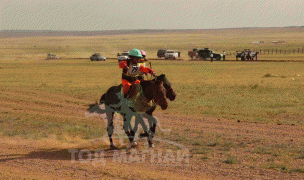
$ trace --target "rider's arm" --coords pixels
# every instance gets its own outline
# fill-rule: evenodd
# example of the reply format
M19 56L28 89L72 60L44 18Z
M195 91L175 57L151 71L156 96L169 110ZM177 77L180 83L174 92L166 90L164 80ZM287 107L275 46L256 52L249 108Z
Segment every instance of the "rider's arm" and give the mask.
M120 61L119 64L119 68L126 69L128 69L127 62L125 61Z
M150 68L146 67L142 65L140 65L140 71L144 73L148 74L148 73L152 75L155 75L155 71L154 71Z

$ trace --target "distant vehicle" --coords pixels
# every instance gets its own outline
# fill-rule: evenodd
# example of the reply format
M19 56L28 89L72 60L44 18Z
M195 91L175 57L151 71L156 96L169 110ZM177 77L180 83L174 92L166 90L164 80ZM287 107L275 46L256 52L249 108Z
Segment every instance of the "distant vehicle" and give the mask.
M104 61L107 59L99 53L94 53L90 58L91 61Z
M48 52L46 60L47 59L59 59L59 57L55 54L49 53Z
M199 49L195 48L191 51L188 51L188 55L192 58L190 59L197 58L198 57L198 53L197 55L198 50L201 50Z
M161 49L159 51L158 49L157 56L158 58L165 57L165 54L167 50Z
M173 50L167 50L165 54L165 59L175 59L179 57L179 53Z
M197 52L198 56L204 60L211 58L211 54L213 54L213 57L214 59L220 61L223 56L222 54L216 53L212 50L208 49L210 48L205 48L203 49L197 50Z
M240 53L239 54L237 50L236 55L236 60L238 60L238 58L241 58L242 61L249 60L254 60L254 57L257 61L257 54L259 54L259 52L255 52L254 50L247 49L243 49L245 50Z
M127 51L123 51L122 54L119 54L118 52L117 57L118 61L122 61L127 60L129 56L129 52Z

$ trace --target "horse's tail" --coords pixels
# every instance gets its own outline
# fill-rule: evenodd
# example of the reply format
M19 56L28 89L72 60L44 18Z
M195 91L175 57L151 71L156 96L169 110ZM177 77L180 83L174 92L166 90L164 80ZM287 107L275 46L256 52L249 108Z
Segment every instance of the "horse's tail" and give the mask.
M88 111L93 110L91 109L97 106L101 105L105 103L105 95L104 93L101 97L100 102L98 105L97 101L93 104L89 104L89 108L86 110L90 110Z
M89 104L89 108L87 109L90 113L94 113L95 112L101 114L105 113L105 110L101 109L99 105L101 105L105 103L105 95L106 94L102 95L100 100L100 104L97 103L97 101L93 104Z

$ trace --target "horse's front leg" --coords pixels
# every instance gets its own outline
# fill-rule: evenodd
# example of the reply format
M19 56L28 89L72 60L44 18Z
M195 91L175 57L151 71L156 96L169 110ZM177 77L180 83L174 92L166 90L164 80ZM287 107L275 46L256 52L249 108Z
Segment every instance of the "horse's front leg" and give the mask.
M137 143L134 141L134 137L135 133L132 128L131 123L132 116L128 115L123 115L124 124L123 127L126 134L129 139L130 143Z
M149 123L150 133L152 133L153 137L154 136L156 129L157 121L152 115L152 114L154 111L156 107L155 105L154 107L147 111L142 116L147 119ZM139 136L146 137L150 134L143 133Z
M108 110L107 109L106 113L108 121L107 128L108 135L110 143L110 147L111 149L115 149L116 148L113 142L112 136L114 131L114 127L113 122L114 112L112 112Z
M157 119L153 117L153 116L146 113L142 116L144 117L148 120L150 129L150 133L148 134L142 134L147 136L147 140L149 144L149 147L154 147L152 140L155 134L156 130L157 123Z
M153 137L156 131L157 122L156 118L154 118L152 114L154 111L156 107L155 105L153 108L149 110L144 114L145 118L147 118L150 126L150 130L153 134Z
M134 125L135 124L133 129L130 123L130 126L129 124L130 134L131 132L134 136L138 130L139 121L137 117L135 115L135 121Z
M136 134L138 127L137 129L138 124L142 124L141 125L144 131L144 133L142 133L138 136L141 137L148 137L150 133L150 132L147 127L146 123L144 122L143 118L145 115L146 114L140 115L139 114L135 116L135 125L134 129L133 129ZM150 127L151 127L150 121L149 123Z

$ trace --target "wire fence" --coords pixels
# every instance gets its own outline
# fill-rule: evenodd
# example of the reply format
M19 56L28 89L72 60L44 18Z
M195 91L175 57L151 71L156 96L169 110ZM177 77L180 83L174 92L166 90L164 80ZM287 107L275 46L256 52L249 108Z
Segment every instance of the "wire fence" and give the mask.
M273 55L278 54L304 54L304 48L298 48L296 49L252 49L253 51L258 52L259 52L260 55L263 54ZM239 53L243 51L237 51L236 52L227 52L226 55L227 56L235 56L237 52Z
M297 48L299 49L260 49L259 52L261 54L303 54L304 52L304 48L300 49L302 48Z

